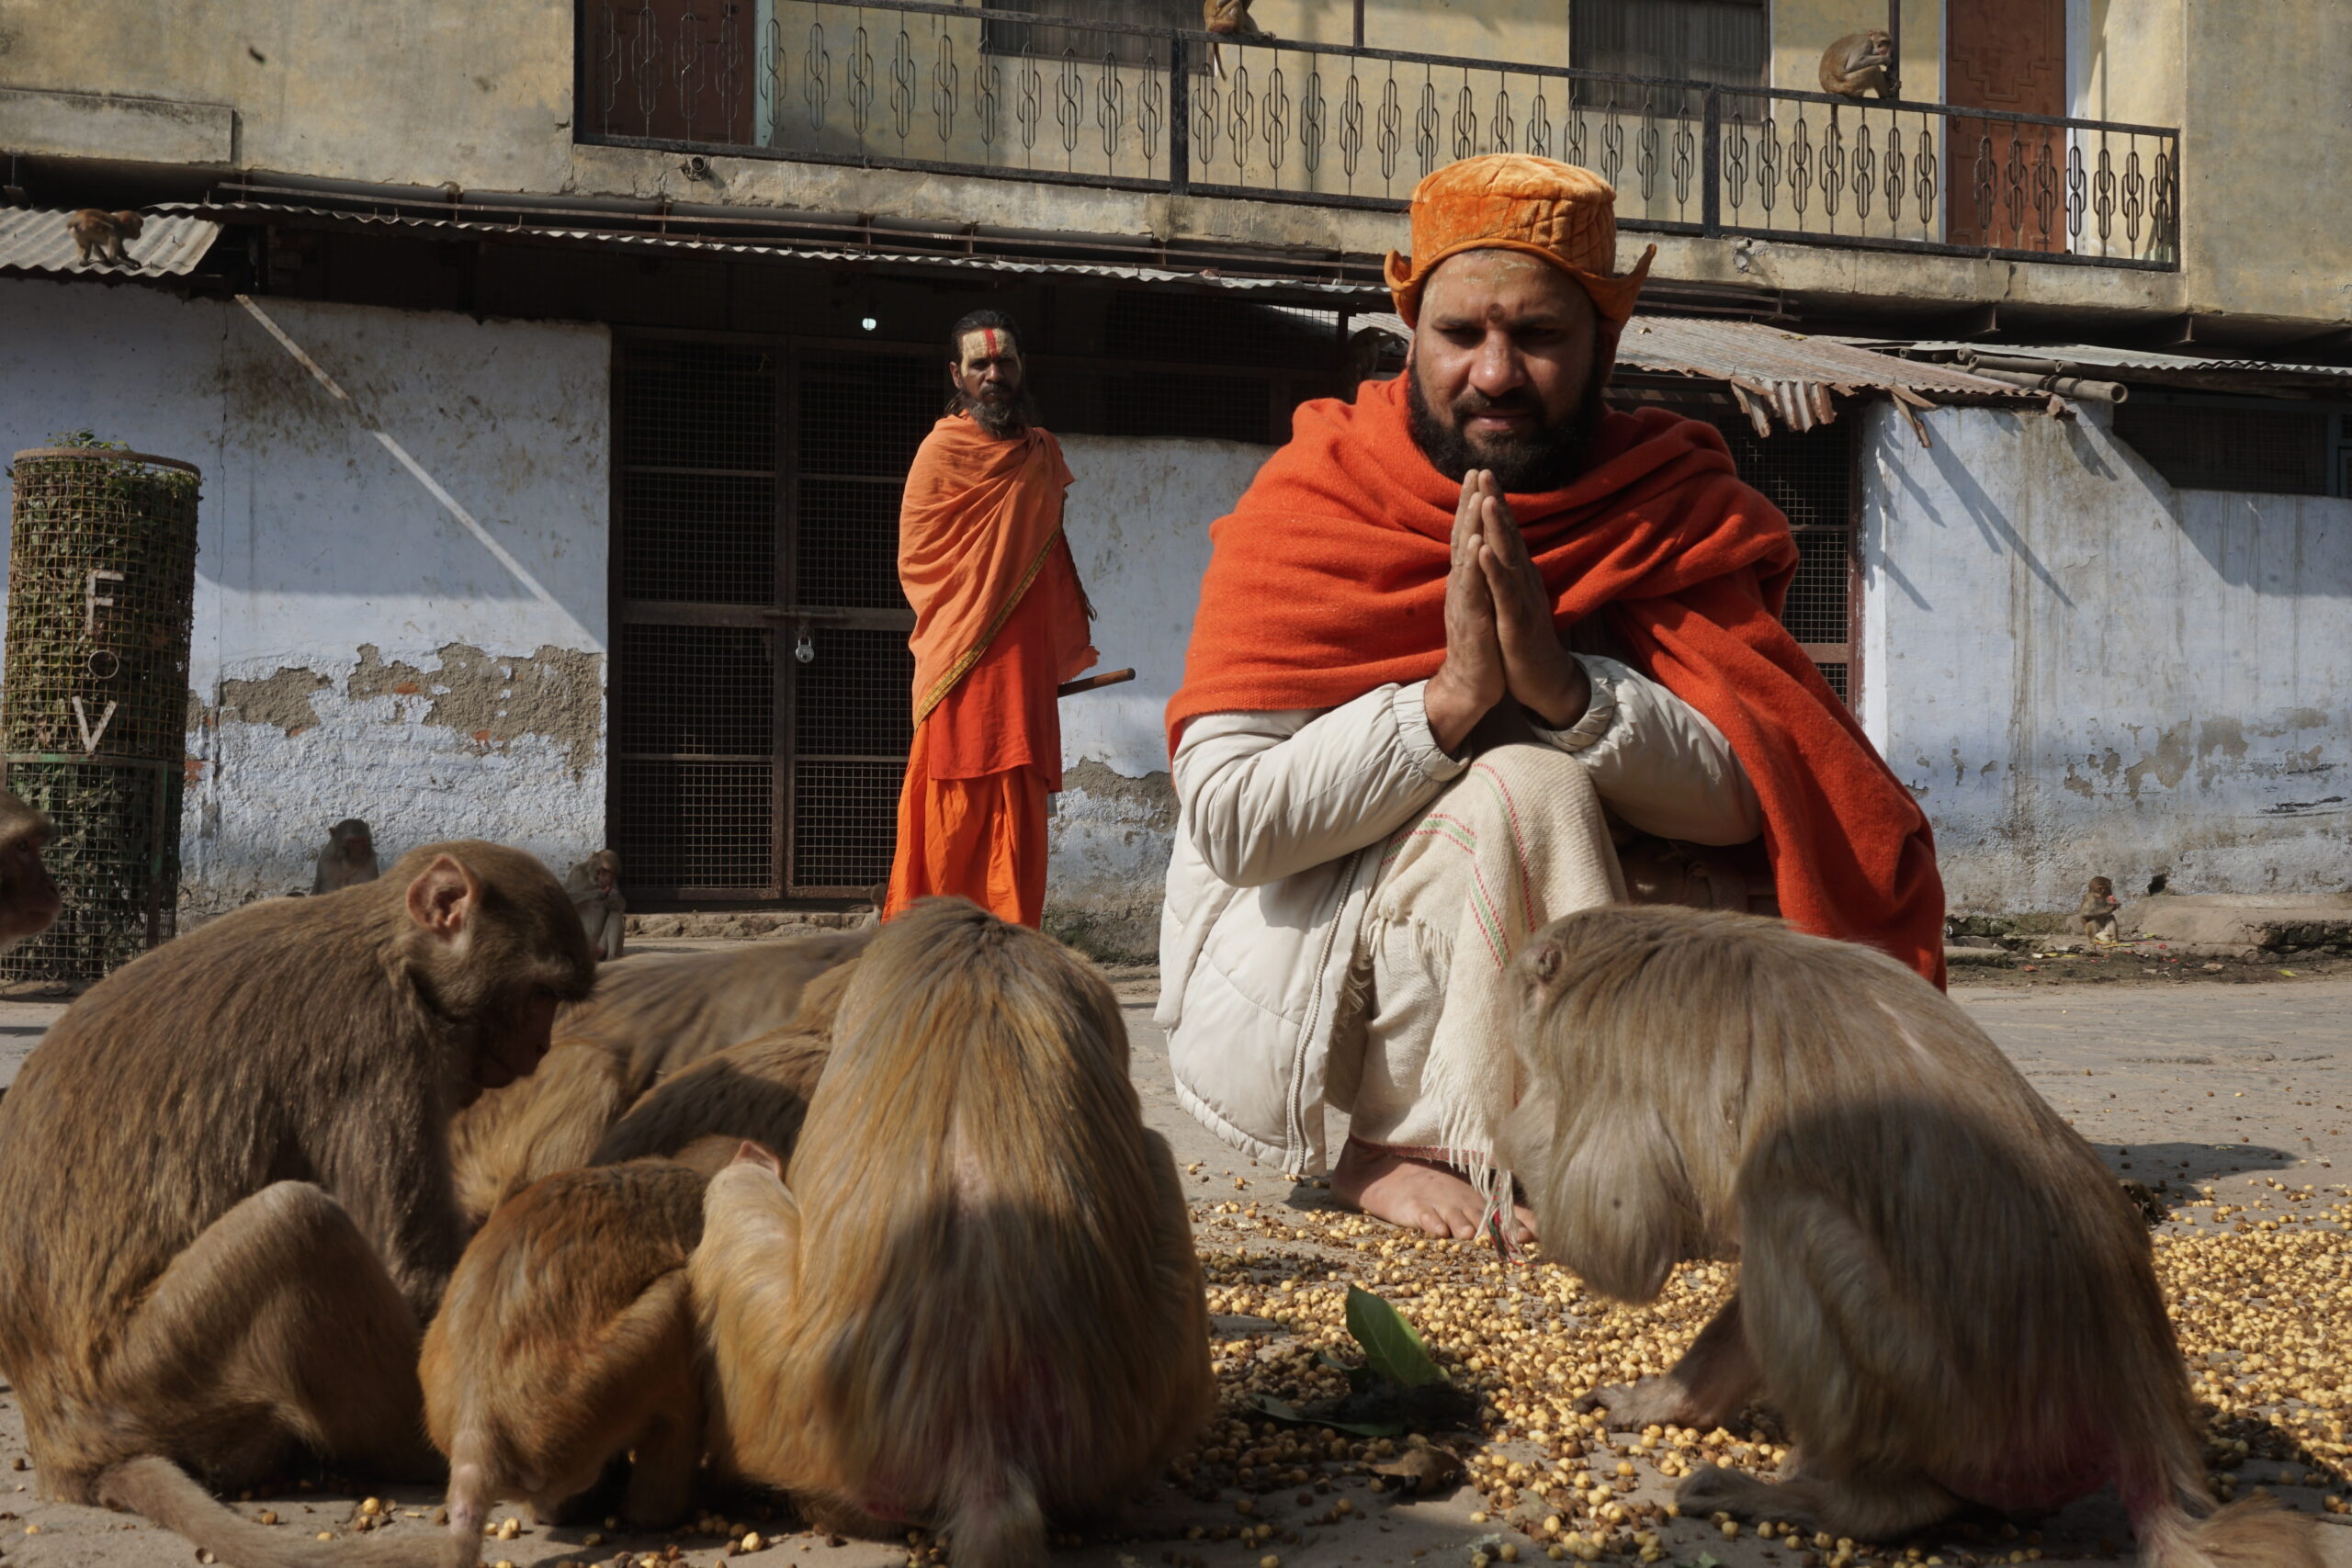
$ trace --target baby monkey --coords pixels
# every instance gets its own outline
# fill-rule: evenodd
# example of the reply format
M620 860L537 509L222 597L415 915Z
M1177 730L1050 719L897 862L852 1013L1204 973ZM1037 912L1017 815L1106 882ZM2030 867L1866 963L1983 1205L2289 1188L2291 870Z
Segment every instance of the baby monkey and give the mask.
M2085 937L2095 942L2111 944L2118 942L2118 920L2114 912L2120 904L2109 877L2096 875L2089 879L2077 911Z
M685 1264L701 1234L704 1190L710 1175L739 1156L778 1170L780 1156L755 1143L715 1138L696 1141L673 1158L650 1158L550 1175L499 1205L465 1251L424 1343L420 1372L431 1438L451 1461L444 1561L452 1568L474 1568L488 1506L499 1497L521 1495L542 1523L563 1522L616 1455L631 1458L623 1515L635 1529L668 1526L686 1511L705 1438L705 1371L686 1288Z

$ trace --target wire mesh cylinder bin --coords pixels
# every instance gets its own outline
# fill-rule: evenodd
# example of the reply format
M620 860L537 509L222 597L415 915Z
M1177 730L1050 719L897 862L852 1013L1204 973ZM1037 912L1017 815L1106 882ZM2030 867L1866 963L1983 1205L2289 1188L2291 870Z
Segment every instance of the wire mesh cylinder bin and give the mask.
M172 936L175 927L199 471L187 463L105 446L24 450L15 455L5 677L0 679L0 742L6 745L8 788L51 815L58 831L45 857L60 886L65 909L51 929L0 955L0 978L63 981L93 980Z

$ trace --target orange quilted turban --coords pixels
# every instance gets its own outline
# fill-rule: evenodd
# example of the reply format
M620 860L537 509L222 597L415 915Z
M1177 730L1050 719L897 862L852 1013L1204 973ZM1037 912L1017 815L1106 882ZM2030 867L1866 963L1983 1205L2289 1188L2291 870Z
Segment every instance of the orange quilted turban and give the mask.
M1384 271L1399 315L1408 326L1415 323L1422 288L1440 263L1463 251L1508 248L1536 255L1578 280L1603 319L1621 325L1629 318L1657 247L1650 246L1632 273L1615 276L1614 188L1585 168L1528 155L1500 153L1463 160L1422 177L1410 198L1412 255L1390 252Z

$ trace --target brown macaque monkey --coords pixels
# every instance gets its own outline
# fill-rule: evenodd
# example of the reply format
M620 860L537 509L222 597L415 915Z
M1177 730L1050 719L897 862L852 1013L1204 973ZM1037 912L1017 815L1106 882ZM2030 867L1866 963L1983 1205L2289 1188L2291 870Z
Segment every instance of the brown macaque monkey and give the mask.
M1250 0L1203 0L1203 27L1205 31L1241 42L1270 42L1275 36L1260 27L1250 16ZM1226 73L1220 47L1213 42L1210 47L1210 63L1213 73L1221 77Z
M555 876L527 853L481 841L454 841L413 850L383 879L322 900L271 899L233 911L114 972L73 1004L30 1056L0 1109L0 1362L18 1395L43 1496L138 1511L243 1568L319 1559L310 1547L245 1520L208 1495L189 1471L220 1486L251 1485L306 1450L362 1473L420 1476L439 1469L424 1438L417 1350L465 1238L452 1192L446 1135L452 1112L481 1090L530 1072L547 1048L559 1004L586 996L595 976L578 922Z
M2183 1369L2142 1221L2100 1160L1958 1006L1889 956L1742 914L1619 906L1579 912L1542 929L1512 961L1522 1000L1514 1029L1522 1098L1503 1130L1502 1155L1528 1185L1547 1256L1620 1301L1655 1300L1680 1258L1738 1257L1739 1290L1665 1377L1593 1394L1614 1426L1716 1426L1759 1394L1784 1416L1799 1458L1778 1485L1710 1466L1682 1483L1680 1511L1806 1520L1829 1534L1889 1542L1974 1504L2010 1511L2044 1511L2115 1483L2151 1564L2318 1566L2309 1523L2265 1500L2212 1508Z
M2114 911L2120 906L2109 878L2099 874L2090 878L2078 906L2077 916L2086 938L2096 942L2112 944L2118 941L2118 921Z
M108 212L98 209L78 209L67 219L68 232L77 246L79 265L88 265L95 251L109 265L127 265L123 242L139 237L143 230L142 215L133 210Z
M825 1037L848 976L841 973L874 934L863 930L748 945L737 953L643 955L603 968L594 1000L560 1016L555 1045L538 1072L508 1089L490 1093L461 1113L452 1130L451 1147L461 1206L477 1224L504 1198L552 1172L586 1164L615 1122L668 1073L737 1043L780 1029Z
M634 1100L625 1055L601 1043L557 1038L534 1074L509 1088L481 1096L453 1121L448 1142L455 1195L468 1226L480 1226L501 1203L547 1175L584 1166L607 1130Z
M1896 64L1893 57L1891 35L1883 29L1873 28L1843 36L1829 45L1821 57L1818 80L1823 92L1860 99L1868 91L1885 100L1900 96Z
M1045 1560L1046 1517L1107 1509L1135 1492L1196 1433L1214 1404L1203 1287L1174 1163L1165 1140L1143 1127L1119 1008L1100 975L1060 943L955 898L928 898L884 927L861 959L836 1021L833 1047L784 1180L756 1163L733 1164L712 1179L689 1279L714 1369L713 1461L726 1472L786 1489L805 1514L830 1529L886 1535L915 1526L945 1527L958 1568L1026 1568Z
M606 849L598 851L572 868L566 879L566 890L572 898L594 955L601 962L623 956L626 904L617 886L619 859L616 852Z
M369 826L358 818L346 818L331 828L328 841L316 856L314 882L311 892L315 896L336 892L345 887L376 880L380 874Z
M42 852L54 833L51 818L6 789L0 789L0 952L51 927L62 909L62 897L42 859Z
M598 1166L650 1156L673 1156L700 1138L750 1139L787 1156L794 1146L831 1050L827 1035L794 1029L772 1032L707 1057L658 1082L612 1126L587 1162Z
M540 1523L569 1522L610 1461L627 1454L630 1470L620 1514L633 1529L661 1529L684 1514L705 1444L705 1377L684 1267L701 1233L704 1190L713 1171L733 1158L742 1140L724 1140L714 1165L701 1171L672 1159L641 1159L547 1176L500 1206L465 1250L424 1339L420 1371L430 1438L450 1461L446 1564L475 1568L486 1509L500 1497L522 1495Z
M628 1057L632 1098L666 1073L738 1043L797 1021L806 987L820 976L859 953L876 935L872 929L821 932L742 944L731 952L639 955L602 970L593 998L561 1016L557 1032L563 1038L598 1041L621 1051Z

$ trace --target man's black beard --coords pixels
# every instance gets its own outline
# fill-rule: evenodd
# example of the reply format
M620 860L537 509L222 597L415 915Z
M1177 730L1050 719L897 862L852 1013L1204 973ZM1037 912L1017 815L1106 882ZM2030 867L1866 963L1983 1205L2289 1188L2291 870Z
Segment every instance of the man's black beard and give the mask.
M968 413L984 433L995 439L1004 439L1020 434L1038 423L1035 409L1024 382L1003 399L967 396L958 389L952 401L951 412Z
M1558 424L1542 424L1487 456L1472 446L1461 425L1466 418L1495 410L1541 409L1532 392L1523 389L1495 400L1471 389L1456 402L1454 425L1443 424L1423 393L1416 367L1408 365L1405 372L1408 395L1408 429L1417 445L1439 472L1457 483L1473 468L1488 468L1504 493L1532 494L1563 488L1584 470L1606 410L1596 378L1587 388L1576 410Z

